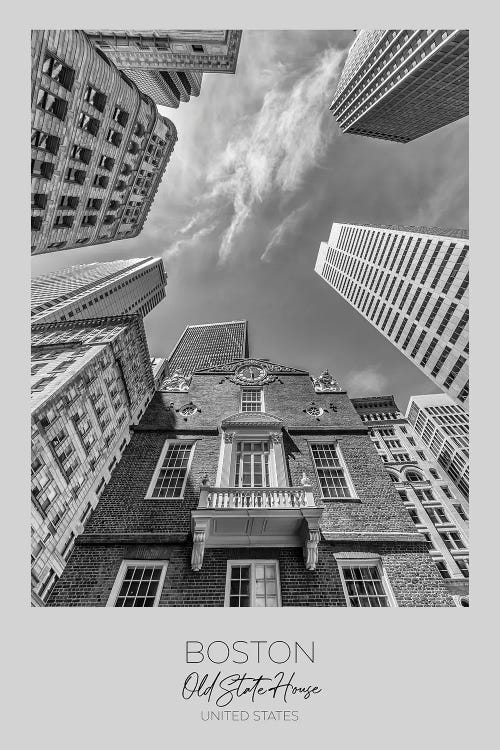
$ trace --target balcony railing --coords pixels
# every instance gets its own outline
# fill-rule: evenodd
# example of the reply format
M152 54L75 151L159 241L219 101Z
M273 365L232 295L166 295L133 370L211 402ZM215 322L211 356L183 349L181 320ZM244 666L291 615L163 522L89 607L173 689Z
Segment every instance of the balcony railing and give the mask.
M219 509L290 509L308 508L315 505L311 486L297 486L295 487L271 487L259 488L251 487L247 488L237 487L205 487L201 489L198 508Z

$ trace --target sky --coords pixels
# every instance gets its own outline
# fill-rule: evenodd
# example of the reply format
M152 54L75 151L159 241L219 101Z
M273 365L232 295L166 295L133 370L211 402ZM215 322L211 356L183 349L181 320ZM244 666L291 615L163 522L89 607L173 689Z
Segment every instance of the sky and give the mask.
M146 256L163 257L168 279L165 298L144 320L151 356L168 356L186 324L248 319L250 355L305 369L315 376L327 368L352 397L393 394L403 412L411 395L440 392L431 381L313 271L320 243L328 240L333 221L468 228L468 119L463 119L405 145L341 133L329 108L354 31L243 31L236 74L204 74L201 93L176 109L160 108L176 125L179 138L144 227L139 237L87 248L62 251L32 258L32 276L80 263Z

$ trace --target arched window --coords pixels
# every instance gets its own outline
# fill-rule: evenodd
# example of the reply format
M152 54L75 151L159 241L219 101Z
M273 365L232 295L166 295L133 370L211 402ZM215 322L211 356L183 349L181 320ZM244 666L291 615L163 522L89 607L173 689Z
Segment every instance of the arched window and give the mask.
M422 476L420 472L411 469L406 472L406 477L407 481L414 482L418 482L425 481L423 476Z
M400 481L399 477L391 472L388 472L390 479L395 483Z

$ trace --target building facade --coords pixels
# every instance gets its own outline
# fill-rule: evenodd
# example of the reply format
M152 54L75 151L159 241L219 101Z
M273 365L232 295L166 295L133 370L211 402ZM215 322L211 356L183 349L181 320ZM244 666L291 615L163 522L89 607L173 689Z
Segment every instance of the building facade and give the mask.
M166 273L161 259L149 257L84 264L62 269L31 279L31 319L33 323L50 322L136 313L143 317L165 297Z
M406 416L418 436L434 457L441 468L458 487L465 497L469 498L469 415L461 406L444 394L429 394L431 395L412 396L409 402Z
M187 390L190 376L196 370L238 359L248 356L248 322L242 321L219 322L187 326L177 342L168 358L167 375L162 386L163 390L171 389L176 390L181 386Z
M343 132L406 143L468 115L468 30L361 30L350 49L330 108Z
M38 30L32 32L31 229L31 254L38 254L102 243L137 236L141 231L177 139L176 129L172 122L159 114L153 99L138 90L136 85L90 42L82 31Z
M158 105L178 108L180 101L187 102L191 96L199 96L204 72L235 73L242 31L233 30L152 30L148 31L130 30L87 30L86 34L93 44L97 47L145 93L152 97Z
M214 606L221 607L334 606L375 607L398 606L453 606L453 600L428 552L428 544L413 523L380 460L364 425L346 394L327 372L314 379L307 372L266 360L242 359L194 372L188 391L158 391L136 429L121 461L75 545L63 574L50 593L48 606Z
M321 243L316 263L315 270L333 289L419 368L442 390L467 409L469 396L468 362L469 356L468 321L469 317L468 302L468 233L464 230L343 223L337 222L332 225L329 241Z
M154 383L142 319L137 314L82 321L36 324L32 326L31 380L31 433L32 449L31 472L31 563L32 605L43 606L53 586L62 573L77 537L83 530L105 486L110 479L130 439L130 426L141 418L154 392Z
M447 475L413 427L400 411L392 396L352 398L353 406L369 429L370 437L413 522L429 543L429 552L445 582L449 591L456 599L459 605L468 606L469 554L469 507L467 498ZM457 409L450 399L446 399Z

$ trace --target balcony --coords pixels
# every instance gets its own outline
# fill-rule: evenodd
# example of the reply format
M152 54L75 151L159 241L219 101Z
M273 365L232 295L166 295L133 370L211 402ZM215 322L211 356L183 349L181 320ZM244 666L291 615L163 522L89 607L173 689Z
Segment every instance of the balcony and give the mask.
M304 476L300 486L278 487L216 487L202 486L198 506L192 513L193 550L191 563L193 571L199 571L202 567L205 548L254 547L303 547L306 570L315 571L318 557L319 528L323 507L316 505L309 481Z

